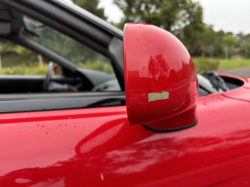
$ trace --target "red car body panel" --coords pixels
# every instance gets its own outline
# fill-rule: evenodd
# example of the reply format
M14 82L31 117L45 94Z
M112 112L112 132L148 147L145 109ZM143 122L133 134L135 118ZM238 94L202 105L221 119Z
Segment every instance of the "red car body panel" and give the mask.
M0 157L0 186L103 186L206 186L210 185L227 186L250 186L250 122L248 118L250 107L249 102L228 98L218 94L213 94L199 98L197 102L197 109L198 125L184 130L168 133L152 133L139 125L133 126L129 125L125 106L59 111L4 114L0 114L0 146L1 150ZM242 92L250 93L249 89L241 89Z
M223 74L220 74L220 76L228 77L232 78L237 79L243 82L243 85L240 87L236 89L226 92L221 93L223 96L244 101L250 102L250 78L245 77L241 78L236 76Z

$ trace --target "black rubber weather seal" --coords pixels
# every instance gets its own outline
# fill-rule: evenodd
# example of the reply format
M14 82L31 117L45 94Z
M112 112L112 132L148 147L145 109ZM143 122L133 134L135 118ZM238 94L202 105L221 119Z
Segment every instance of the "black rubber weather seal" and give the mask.
M194 123L181 127L177 128L165 129L159 130L153 129L149 127L144 124L141 126L148 130L155 133L160 133L173 132L183 130L194 126L198 123L198 119L196 117L196 121Z

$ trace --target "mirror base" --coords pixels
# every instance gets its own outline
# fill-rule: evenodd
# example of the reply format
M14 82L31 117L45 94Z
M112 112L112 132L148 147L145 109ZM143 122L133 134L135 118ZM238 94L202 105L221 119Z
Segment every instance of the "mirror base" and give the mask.
M198 123L198 120L195 114L195 112L193 112L187 115L180 115L173 118L171 118L164 120L159 121L142 125L144 128L153 132L156 133L172 132L181 130L186 129L192 127Z
M149 127L145 125L143 125L141 126L148 130L155 133L160 133L173 132L186 129L194 126L198 123L198 120L195 121L195 122L189 125L177 128L165 129L159 129L161 130L157 129L154 129Z

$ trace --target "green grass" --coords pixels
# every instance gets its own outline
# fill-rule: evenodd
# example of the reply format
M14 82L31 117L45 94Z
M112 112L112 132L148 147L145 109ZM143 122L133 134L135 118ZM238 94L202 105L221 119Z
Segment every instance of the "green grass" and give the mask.
M250 59L245 59L241 61L242 60L233 60L229 59L229 60L213 58L204 58L194 57L193 60L197 72L203 72L208 70L223 69L231 69L245 67L250 67Z
M27 66L31 66L38 63L37 61L37 57L35 55L31 56L27 56L23 55L25 56L11 55L3 55L1 58L2 68L12 67L23 66L23 67Z
M27 67L21 66L8 68L4 68L0 69L0 75L46 75L46 74L48 67L47 65L43 65L43 67L34 66L32 67Z
M32 65L24 66L26 65L19 66L7 67L0 69L0 75L45 75L48 67L45 63L42 67L36 66L35 65L31 66ZM114 73L112 66L109 64L101 63L95 62L97 63L88 63L81 65L83 68L95 70L112 74Z
M47 67L48 69L47 63L44 62L43 66L39 68L36 56L32 57L28 56L7 55L9 56L2 56L2 69L0 69L0 75L45 75L47 71ZM110 63L98 62L88 62L79 65L83 68L88 69L95 70L108 73L110 74L114 74L114 72L111 64Z
M237 60L220 60L220 63L218 68L221 69L230 69L235 68L246 67L250 66L250 59L244 59L243 61Z
M208 70L211 70L218 69L220 62L220 60L219 59L203 58L199 58L195 57L197 58L192 58L195 66L196 72L201 73L199 72L204 72Z
M1 59L1 63L2 67L0 70L0 75L46 75L47 69L48 68L47 63L44 62L43 66L41 67L38 66L37 57L36 55L29 56L27 55L20 56L18 55L2 55Z

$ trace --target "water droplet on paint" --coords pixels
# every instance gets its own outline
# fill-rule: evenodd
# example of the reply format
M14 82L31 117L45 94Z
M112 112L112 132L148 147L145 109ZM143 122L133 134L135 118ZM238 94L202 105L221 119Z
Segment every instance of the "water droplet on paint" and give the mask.
M101 174L100 176L102 181L104 181L104 176Z

